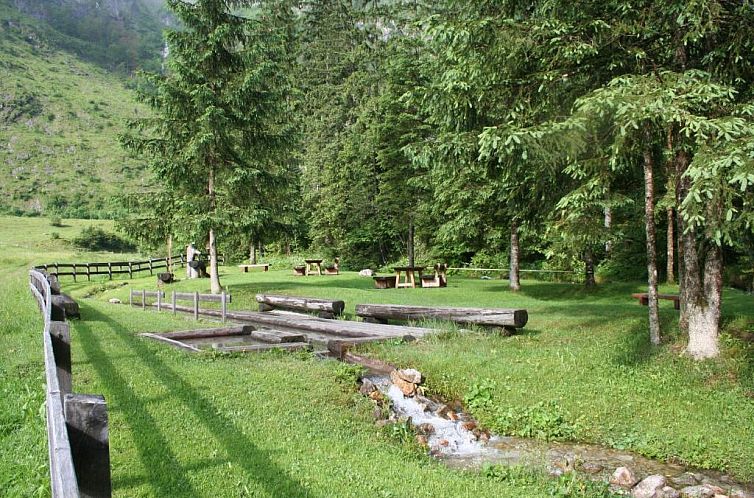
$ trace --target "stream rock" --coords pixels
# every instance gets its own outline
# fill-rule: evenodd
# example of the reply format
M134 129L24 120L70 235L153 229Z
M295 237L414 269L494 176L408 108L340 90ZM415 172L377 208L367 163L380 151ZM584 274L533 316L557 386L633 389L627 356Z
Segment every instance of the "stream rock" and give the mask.
M422 380L422 374L418 371L414 369L401 369L397 371L397 375L403 380L409 383L416 384L420 384Z
M681 497L681 493L677 490L676 489L669 486L665 486L662 490L662 495L660 495L664 498L679 498Z
M730 492L729 497L732 498L754 498L754 494L750 493L738 488L733 488Z
M663 488L665 488L667 484L666 478L661 475L650 475L637 484L631 491L631 496L635 498L664 498Z
M684 498L713 498L718 495L727 496L722 488L709 484L698 485L686 487L681 490L681 496Z
M635 475L632 470L626 467L618 467L613 473L609 479L609 483L622 488L626 489L630 489L634 487L639 481L639 480Z
M696 478L693 473L688 472L684 472L683 474L670 478L671 483L676 486L681 488L694 486L700 483Z
M393 370L390 374L390 379L392 383L400 389L404 396L409 397L413 396L416 392L416 384L407 381L402 378L399 374L397 370Z
M376 386L371 380L364 378L360 387L359 390L360 393L365 396L369 396L372 392L377 390Z

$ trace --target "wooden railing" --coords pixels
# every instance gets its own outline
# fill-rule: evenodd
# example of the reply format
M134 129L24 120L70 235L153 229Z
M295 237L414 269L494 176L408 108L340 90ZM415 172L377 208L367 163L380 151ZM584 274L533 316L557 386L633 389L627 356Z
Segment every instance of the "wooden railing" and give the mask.
M134 273L139 273L145 271L149 271L151 276L156 270L163 269L167 270L168 266L168 258L152 258L142 261L78 263L52 263L35 266L35 270L42 270L51 275L59 276L72 276L75 282L78 276L86 276L87 280L91 280L91 275L108 275L109 280L115 275L128 274L129 278L133 278ZM173 263L181 267L185 267L186 263L186 254L179 254L172 257ZM218 255L218 264L224 264L224 259L223 255Z
M163 308L170 309L175 314L178 310L177 301L192 301L193 305L191 309L195 319L198 319L200 313L199 302L219 302L221 306L221 317L223 322L226 322L227 309L227 305L232 302L232 296L223 292L220 294L201 294L197 292L189 293L172 292L170 302L163 302L165 295L164 291L131 290L129 294L129 306L140 305L144 310L148 306L147 302L147 298L155 298L154 306L161 312Z
M30 270L30 287L44 317L43 341L46 383L46 417L49 453L49 464L52 496L56 498L99 497L110 497L111 493L107 407L101 395L72 394L71 350L69 325L65 322L52 320L51 288L46 275L36 270Z

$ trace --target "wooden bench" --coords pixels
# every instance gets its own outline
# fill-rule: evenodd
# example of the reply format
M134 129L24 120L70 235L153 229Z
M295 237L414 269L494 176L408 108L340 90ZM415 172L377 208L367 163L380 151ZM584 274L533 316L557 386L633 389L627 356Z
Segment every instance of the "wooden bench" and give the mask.
M255 299L259 304L259 312L271 311L275 309L280 309L299 312L314 312L321 318L326 318L331 319L342 314L345 306L344 301L338 300L329 300L314 298L290 296L257 294Z
M389 320L410 320L437 319L450 321L461 324L472 324L502 327L506 329L515 329L524 327L528 320L528 312L523 309L472 308L450 307L434 307L403 305L371 304L358 304L355 309L356 315L377 323L385 323Z
M300 266L295 266L293 269L293 274L296 276L305 276L307 267L303 265L298 265Z
M420 276L422 288L428 288L447 287L447 279L446 274L447 268L447 264L435 264L434 269L434 274L422 275Z
M270 264L264 263L262 264L241 264L237 266L241 269L242 269L244 273L246 273L251 269L261 268L265 272L269 271L269 268Z
M680 299L679 295L671 294L658 294L656 298L660 299L673 301L675 310L680 310ZM635 293L631 295L633 299L634 298L639 300L639 304L642 305L648 306L648 293Z
M324 270L324 274L327 275L339 275L339 258L335 257L333 261L333 264L325 267Z
M373 276L374 283L376 288L380 289L395 288L396 286L396 280L394 276Z

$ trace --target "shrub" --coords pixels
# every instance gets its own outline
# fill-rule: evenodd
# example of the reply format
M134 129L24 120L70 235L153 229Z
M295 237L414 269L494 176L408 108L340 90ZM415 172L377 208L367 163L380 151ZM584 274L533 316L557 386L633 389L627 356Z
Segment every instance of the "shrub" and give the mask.
M72 241L74 245L80 248L93 251L131 252L135 250L135 246L128 241L115 234L107 232L101 228L90 226L83 229L79 235Z
M51 235L51 239L56 240L60 238L60 234L57 232L52 232Z
M63 226L62 219L58 216L52 216L50 220L50 225L54 227L61 227Z

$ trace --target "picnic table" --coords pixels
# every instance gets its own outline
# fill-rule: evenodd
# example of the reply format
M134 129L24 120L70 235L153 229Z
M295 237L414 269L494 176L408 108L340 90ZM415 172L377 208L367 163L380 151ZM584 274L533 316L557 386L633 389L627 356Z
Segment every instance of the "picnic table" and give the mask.
M305 259L306 267L305 273L307 276L316 272L318 275L322 275L322 259Z
M424 266L405 266L401 267L394 267L396 288L416 288L416 277L415 272L419 272L419 275L424 270Z

